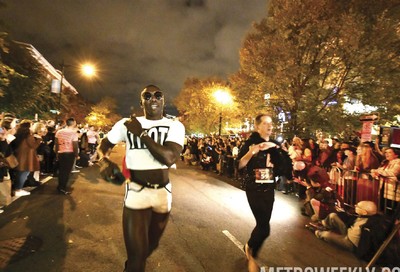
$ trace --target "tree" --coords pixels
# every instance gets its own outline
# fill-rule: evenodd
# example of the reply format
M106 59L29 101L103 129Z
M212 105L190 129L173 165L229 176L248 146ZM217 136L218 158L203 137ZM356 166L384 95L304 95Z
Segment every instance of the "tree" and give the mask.
M364 1L326 0L322 1L318 0L272 0L268 16L259 23L254 25L253 30L248 34L240 51L240 70L229 79L243 111L253 115L263 110L271 111L282 110L290 113L290 119L287 125L290 134L308 135L317 129L321 129L339 132L348 130L349 120L359 120L343 110L343 103L356 100L378 106L380 111L389 113L387 102L389 96L399 102L399 96L392 97L399 86L399 38L398 19L392 10L399 10L398 1L374 1L373 5ZM271 94L269 100L263 100L265 93Z
M50 92L51 80L47 72L25 47L18 43L12 42L6 34L3 39L0 39L0 50L1 54L0 63L0 108L4 111L12 112L20 118L25 118L32 119L37 113L40 119L60 119L69 116L78 116L83 113L87 114L88 103L81 96L73 94L70 90L64 88L61 98L61 106L59 103L60 96L54 94ZM62 115L56 116L50 111L55 109L59 110L60 105ZM83 120L83 117L77 119Z
M90 113L90 108L91 110L92 103L89 102L78 93L79 94L74 94L71 92L64 92L62 105L66 106L63 106L62 115L61 117L64 119L70 117L74 117L77 122L78 123L86 122L85 121L86 116Z
M8 35L7 34L3 32L4 33L0 33L0 96L1 98L4 94L4 87L7 87L9 84L9 75L15 72L14 71L13 69L7 65L3 63L1 56L6 53L8 53L8 47L6 46L6 42L4 38Z
M120 119L121 119L121 117L115 113L117 106L116 100L114 98L110 97L104 97L100 102L92 106L91 109L92 111L86 116L85 120L89 125L93 125L100 128L107 128Z
M187 133L200 133L207 134L211 132L217 133L219 124L220 113L222 113L224 125L227 121L231 125L236 116L235 112L236 106L234 102L228 106L224 106L218 103L213 95L215 91L219 89L230 90L229 84L225 81L216 77L211 77L205 79L189 78L184 82L184 86L178 96L175 98L174 102L182 118L182 122L184 123Z
M27 50L15 43L11 42L8 43L9 51L1 57L2 59L7 66L11 67L13 73L9 73L5 75L7 83L3 88L4 94L0 99L0 107L5 111L9 111L13 112L22 118L30 118L32 119L35 114L49 114L53 106L56 102L55 98L50 95L50 82L45 71L29 53Z

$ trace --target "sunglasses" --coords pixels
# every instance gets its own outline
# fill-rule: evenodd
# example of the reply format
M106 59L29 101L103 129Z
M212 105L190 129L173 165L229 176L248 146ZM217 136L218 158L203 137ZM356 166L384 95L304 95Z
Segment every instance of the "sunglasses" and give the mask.
M163 93L161 91L157 91L153 94L149 92L145 92L142 94L142 98L147 101L151 100L152 97L154 97L158 100L162 100L163 98Z

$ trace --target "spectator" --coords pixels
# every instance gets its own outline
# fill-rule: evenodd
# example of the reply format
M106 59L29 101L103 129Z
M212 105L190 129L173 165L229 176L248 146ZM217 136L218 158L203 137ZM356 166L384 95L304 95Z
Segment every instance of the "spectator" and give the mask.
M55 152L54 153L55 135L55 123L53 120L49 120L46 124L47 128L47 132L45 136L43 136L43 141L47 147L46 148L46 152L44 153L43 168L42 172L46 175L53 174L54 172Z
M320 152L318 157L316 161L316 165L320 166L324 168L328 171L330 169L332 161L330 160L332 151L331 147L329 145L329 141L327 140L323 140L320 144Z
M8 176L8 166L7 162L5 158L11 155L12 154L12 150L11 147L6 140L6 136L7 132L5 128L0 127L0 182L3 182L4 177Z
M365 142L360 145L360 152L361 153L357 154L355 168L356 166L356 170L364 173L368 173L373 169L374 169L378 168L380 164L379 160L375 154L374 153L372 148L370 144L366 142Z
M308 141L312 155L312 159L313 165L317 159L319 155L320 150L319 146L315 141L315 140L311 138L309 139L308 140Z
M375 203L371 201L359 201L355 206L355 211L358 216L354 219L355 218L348 218L348 220L342 219L340 215L335 213L330 213L321 223L327 230L316 230L315 233L316 237L337 245L349 251L355 252L356 251L364 251L369 250L364 248L359 248L360 240L362 235L363 229L367 227L369 222L377 213L377 208Z
M335 159L334 157L332 164L331 162L331 166L335 166L342 165L346 157L344 151L345 150L338 150L334 152L335 154Z
M236 181L238 178L238 162L237 158L239 151L238 143L240 146L240 141L232 141L232 156L234 165L233 172L234 170L233 176Z
M344 150L345 158L342 164L340 163L336 163L336 166L343 170L353 170L355 166L356 154L356 149L353 147L349 147L345 149Z
M40 171L40 165L39 160L37 154L37 149L42 141L42 137L40 135L32 133L31 128L32 122L28 120L23 120L20 124L15 135L16 139L12 142L12 146L16 156L19 163L17 167L16 166L17 174L16 179L14 184L14 196L23 196L30 195L30 192L26 191L22 189L30 173L36 171Z
M306 178L307 170L311 165L312 161L312 153L311 148L308 141L304 142L303 140L298 137L293 137L292 144L289 148L289 154L293 162L294 175L299 179L302 180ZM301 200L306 197L305 190L306 187L300 186L296 182L296 188L297 194ZM286 194L293 191L293 183L286 181L286 183L284 178L283 181L285 190L281 191Z
M55 138L56 138L55 149L58 159L59 163L58 184L57 189L61 194L68 195L72 192L68 190L67 187L70 174L74 165L75 159L79 159L78 136L76 129L76 122L74 118L69 118L66 122L66 127L57 131Z
M380 187L383 188L383 197L392 201L399 202L400 200L400 188L399 184L400 170L400 165L399 152L393 148L390 147L385 150L385 157L386 159L379 168L371 170L371 173L374 178L381 178L381 182Z
M317 166L313 166L307 171L307 176L310 181L311 185L307 186L306 195L306 199L304 203L304 211L306 215L311 216L311 220L315 222L326 217L330 213L335 211L335 205L336 199L335 194L333 190L329 185L329 176L325 169Z
M47 128L45 124L40 122L37 122L33 124L32 129L32 130L35 136L36 135L40 136L42 140L38 148L37 149L37 153L40 164L40 168L41 172L44 172L44 165L45 163L44 158L50 156L50 149L47 144L43 139L48 132ZM40 171L35 171L33 174L33 182L38 182L40 179ZM38 185L40 184L35 184Z
M92 156L95 154L97 146L100 140L99 135L94 126L90 126L89 129L86 134L87 136L88 142L88 146L91 157Z
M209 146L205 146L202 148L201 155L201 159L200 163L202 170L209 170L214 164L213 158L212 155L212 148Z
M292 140L292 144L289 147L288 152L290 156L293 161L302 161L303 159L303 142L301 139L301 138L295 136Z
M192 156L193 156L191 152L191 148L190 145L186 145L184 153L182 154L184 162L187 165L191 165L192 160Z

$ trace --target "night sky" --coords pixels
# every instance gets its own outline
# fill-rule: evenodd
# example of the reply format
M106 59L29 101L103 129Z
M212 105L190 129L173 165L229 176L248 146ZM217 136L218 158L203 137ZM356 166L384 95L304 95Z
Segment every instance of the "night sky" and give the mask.
M155 84L167 93L167 104L180 92L185 80L190 77L226 76L237 71L239 67L239 50L246 34L251 28L252 22L258 22L267 14L267 0L123 0L4 0L6 7L0 9L0 17L14 40L32 44L58 70L62 62L73 65L87 61L95 63L99 70L99 77L95 80L89 81L82 77L72 66L66 69L65 76L78 91L91 102L98 102L101 97L110 96L117 98L120 114L128 115L131 106L138 107L139 92L148 84Z

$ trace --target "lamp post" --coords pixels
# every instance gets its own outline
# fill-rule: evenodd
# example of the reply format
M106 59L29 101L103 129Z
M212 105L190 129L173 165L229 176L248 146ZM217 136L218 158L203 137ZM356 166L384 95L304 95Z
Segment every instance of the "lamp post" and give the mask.
M219 117L219 135L221 135L222 125L222 107L228 104L232 103L232 97L230 93L227 89L218 89L214 92L214 96L216 100L221 106Z
M60 64L61 68L62 69L57 71L60 73L60 77L59 86L57 86L57 92L59 93L58 108L58 114L62 113L61 112L62 91L64 82L65 80L65 71L66 67L77 67L73 65L63 63L65 62L64 61ZM89 78L94 77L96 74L96 70L94 66L90 64L86 63L81 65L80 65L79 69L80 69L82 75Z

